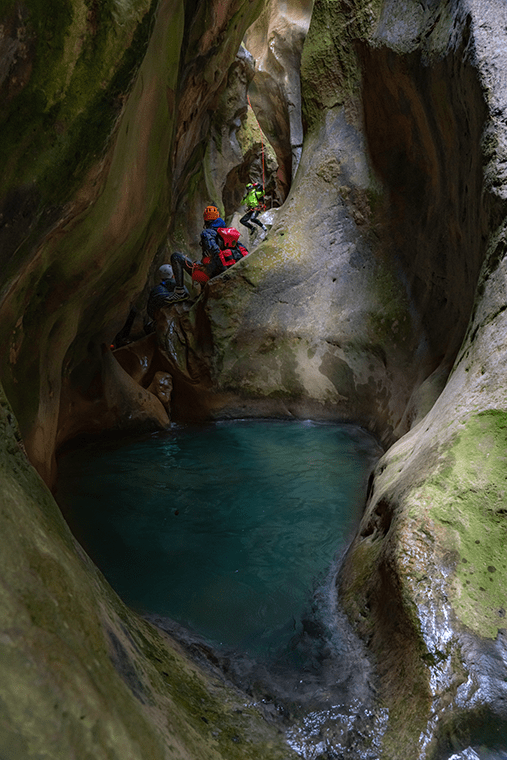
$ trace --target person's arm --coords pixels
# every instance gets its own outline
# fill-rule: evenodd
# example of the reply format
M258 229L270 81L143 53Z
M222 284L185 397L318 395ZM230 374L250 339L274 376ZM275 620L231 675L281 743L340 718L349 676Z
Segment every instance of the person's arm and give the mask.
M220 248L219 247L216 238L216 232L210 229L206 229L201 234L201 245L203 252L203 256L208 256L212 258L219 259Z

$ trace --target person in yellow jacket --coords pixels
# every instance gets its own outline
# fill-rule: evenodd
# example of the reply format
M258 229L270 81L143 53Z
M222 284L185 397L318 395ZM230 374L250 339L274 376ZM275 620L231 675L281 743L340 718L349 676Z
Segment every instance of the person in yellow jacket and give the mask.
M250 233L255 232L255 228L251 225L254 223L264 231L267 232L267 229L258 218L257 218L261 211L261 204L264 194L259 184L260 183L250 183L246 185L246 194L241 203L247 206L247 212L240 218L240 223L249 229Z

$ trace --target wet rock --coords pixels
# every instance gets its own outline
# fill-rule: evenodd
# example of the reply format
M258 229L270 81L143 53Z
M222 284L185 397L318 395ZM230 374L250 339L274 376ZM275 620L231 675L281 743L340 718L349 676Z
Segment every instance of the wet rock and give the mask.
M155 374L152 382L147 390L158 398L165 408L168 415L170 414L171 404L171 395L173 384L172 377L168 372L157 371Z
M384 58L389 81L396 70L402 75L395 93L382 100L382 107L405 89L405 101L423 105L428 94L432 100L423 109L435 123L438 103L450 111L442 123L447 151L444 183L452 180L451 166L460 167L454 183L465 168L458 158L461 141L476 133L468 151L467 214L457 213L462 222L457 248L451 235L442 255L432 248L444 269L449 261L460 262L459 272L444 274L445 292L438 296L436 257L426 286L413 280L427 305L441 303L432 316L422 307L427 334L451 356L458 350L449 379L431 409L382 459L377 469L372 494L360 532L346 560L340 588L349 612L375 652L384 690L391 703L391 726L385 739L387 756L396 756L404 733L408 756L443 756L479 745L493 751L505 746L505 715L503 686L499 691L496 679L505 671L502 610L504 595L497 584L504 528L499 512L504 486L504 385L503 380L505 320L498 300L505 268L498 246L504 238L504 190L503 133L497 131L498 108L503 108L503 57L490 64L492 40L505 50L505 7L472 6L468 17L460 7L450 16L442 8L421 9L409 20L386 4L372 58ZM415 273L425 224L437 211L431 200L445 188L433 183L426 202L409 212L407 202L414 180L422 187L429 181L428 161L421 149L413 150L415 133L420 147L429 136L426 116L410 129L411 172L398 172L379 128L379 111L371 116L379 140L371 142L383 165L377 164L385 180L391 175L391 211L401 211L393 222L400 231L410 218L414 246L407 254L407 272ZM416 61L422 60L431 80L407 88ZM438 87L458 94L458 100L437 97ZM444 336L441 332L449 307L455 315ZM450 183L451 195L462 204L466 197L453 190ZM487 137L496 131L495 149ZM483 238L475 237L480 230L491 230ZM467 223L471 217L477 220L471 229ZM472 291L478 300L472 310ZM432 226L441 237L442 227ZM433 257L424 256L426 267Z
M103 364L103 393L108 415L112 415L114 419L113 426L123 429L159 429L168 426L169 420L167 413L157 394L143 388L137 383L123 370L110 351L105 352ZM163 378L159 377L154 383L153 388L159 390L163 387ZM170 389L166 381L166 393Z

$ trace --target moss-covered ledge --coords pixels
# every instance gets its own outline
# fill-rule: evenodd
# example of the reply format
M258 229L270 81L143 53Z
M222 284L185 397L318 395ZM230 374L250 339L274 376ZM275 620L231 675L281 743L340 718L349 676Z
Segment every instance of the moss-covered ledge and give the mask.
M85 760L164 760L227 759L287 760L293 756L280 731L266 722L257 710L212 672L205 673L189 662L170 638L127 609L74 540L52 496L26 458L12 412L2 391L0 397L0 458L1 582L0 591L1 660L0 701L3 716L0 725L0 754L3 760L67 760L73 756Z

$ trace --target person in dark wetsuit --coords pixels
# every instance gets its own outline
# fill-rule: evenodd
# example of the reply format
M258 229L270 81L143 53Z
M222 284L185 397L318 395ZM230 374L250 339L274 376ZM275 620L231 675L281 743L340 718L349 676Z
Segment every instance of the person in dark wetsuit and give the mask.
M168 264L164 264L159 268L158 273L159 283L152 288L149 293L147 303L146 310L150 320L144 323L144 331L147 335L155 330L155 315L158 310L171 303L168 299L173 292L176 286L172 267Z
M168 303L173 303L185 300L189 297L189 293L184 284L184 273L186 272L192 277L193 281L203 283L223 272L224 268L219 256L220 250L217 240L217 229L225 227L225 222L220 216L217 206L210 205L205 208L203 215L204 223L204 229L201 233L200 243L202 250L202 262L194 262L182 253L177 251L170 256L176 284L173 293L169 296Z
M158 269L159 284L153 287L150 291L147 303L147 312L152 320L156 311L164 306L168 298L172 293L176 286L173 270L171 265L165 264Z
M155 321L154 323L155 312L167 304L167 299L173 291L176 285L173 274L172 266L165 264L159 267L158 274L158 284L153 287L149 292L146 309L149 319L144 318L143 323L143 329L146 335L155 331ZM131 330L138 313L136 308L132 307L130 311L125 324L121 330L115 337L112 348L119 348L131 342L130 337Z

